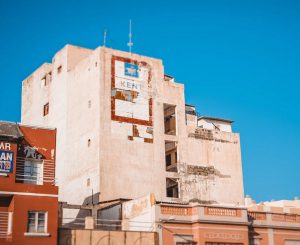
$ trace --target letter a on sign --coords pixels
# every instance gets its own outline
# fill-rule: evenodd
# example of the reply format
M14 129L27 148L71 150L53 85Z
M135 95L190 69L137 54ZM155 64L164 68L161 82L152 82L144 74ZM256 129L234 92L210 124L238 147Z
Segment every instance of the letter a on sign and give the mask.
M0 172L11 173L13 172L14 153L13 152L5 151L0 151Z

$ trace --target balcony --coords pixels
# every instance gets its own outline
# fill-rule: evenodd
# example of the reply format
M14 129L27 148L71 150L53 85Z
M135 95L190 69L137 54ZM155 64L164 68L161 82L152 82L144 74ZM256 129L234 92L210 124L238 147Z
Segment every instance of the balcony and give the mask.
M18 157L17 159L16 172L16 182L19 183L29 184L40 185L55 185L55 162L52 160L42 160L30 159Z
M0 212L0 239L7 238L11 235L12 231L12 212Z

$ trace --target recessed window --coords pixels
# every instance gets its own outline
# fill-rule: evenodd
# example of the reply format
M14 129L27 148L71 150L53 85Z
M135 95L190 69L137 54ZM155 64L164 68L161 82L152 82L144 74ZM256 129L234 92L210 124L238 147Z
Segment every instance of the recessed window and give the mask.
M90 147L91 143L91 139L88 139L88 147Z
M165 157L166 171L171 172L177 172L177 162L178 164L177 155L177 146L176 142L172 141L165 141Z
M165 134L172 135L176 135L176 107L177 106L173 105L164 104L164 122Z
M167 197L175 198L179 198L179 192L178 179L167 178L166 181L166 191Z
M46 233L47 231L47 212L39 211L29 211L28 213L27 232L30 233Z
M45 116L49 114L49 103L46 103L43 108L43 116Z
M48 73L41 79L44 86L45 86L49 85L52 80L52 73L50 72Z
M88 108L91 108L91 100L89 100L88 103Z
M30 160L25 160L24 167L24 176L23 174L24 182L22 183L33 184L42 185L43 183L43 166L42 161Z
M60 72L61 74L62 68L61 64L57 69L57 73L59 74Z

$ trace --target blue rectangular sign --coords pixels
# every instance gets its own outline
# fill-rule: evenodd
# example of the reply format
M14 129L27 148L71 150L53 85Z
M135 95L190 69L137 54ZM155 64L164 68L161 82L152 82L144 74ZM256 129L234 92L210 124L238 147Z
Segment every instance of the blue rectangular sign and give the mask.
M14 156L14 152L8 151L0 151L0 172L8 173L12 173L13 171Z
M125 75L128 76L134 77L137 78L139 77L138 66L138 65L127 63L125 61Z

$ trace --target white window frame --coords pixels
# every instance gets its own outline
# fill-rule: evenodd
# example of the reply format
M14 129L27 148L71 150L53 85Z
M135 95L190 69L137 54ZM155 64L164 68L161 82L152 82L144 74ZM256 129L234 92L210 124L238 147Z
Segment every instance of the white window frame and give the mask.
M44 211L29 210L27 216L27 232L24 233L25 236L47 236L51 235L47 232L48 230L48 212ZM35 230L33 231L29 231L29 213L35 213L35 219L34 217L35 226ZM44 215L44 231L38 231L38 217L42 212Z
M24 162L24 179L24 183L28 184L43 185L44 163L43 160L39 159L38 160L36 159L26 158ZM36 165L36 166L38 169L37 173L36 180L34 179L30 179L31 177L25 173L26 164Z

